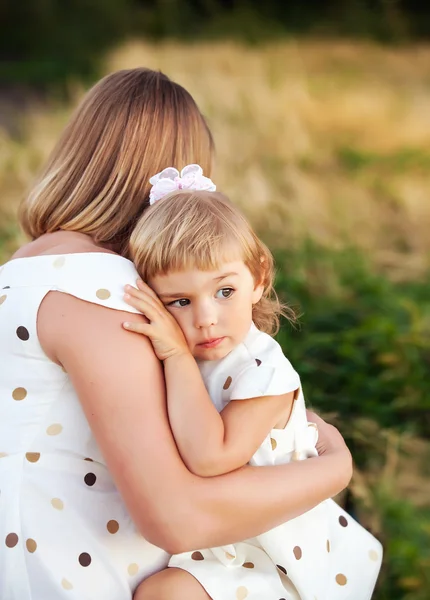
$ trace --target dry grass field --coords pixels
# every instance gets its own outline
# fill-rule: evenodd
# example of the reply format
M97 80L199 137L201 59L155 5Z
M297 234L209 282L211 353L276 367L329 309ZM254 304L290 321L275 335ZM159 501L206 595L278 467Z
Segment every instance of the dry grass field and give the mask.
M320 243L336 247L352 243L364 250L375 264L397 278L417 277L429 265L430 229L430 47L386 48L365 43L292 41L259 47L245 47L227 42L184 46L176 44L151 45L135 42L114 51L105 64L104 71L143 65L163 70L191 91L207 116L215 136L218 154L215 178L220 187L239 203L275 244L294 246L308 236ZM23 139L15 141L0 133L0 204L13 211L54 142L71 109L53 102L27 115ZM71 82L72 93L77 101L84 90Z

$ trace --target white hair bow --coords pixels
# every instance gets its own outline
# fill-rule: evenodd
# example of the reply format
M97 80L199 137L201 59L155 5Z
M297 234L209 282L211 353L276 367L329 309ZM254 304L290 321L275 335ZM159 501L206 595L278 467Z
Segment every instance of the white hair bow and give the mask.
M166 195L172 192L183 189L209 191L216 191L216 187L210 178L204 177L202 168L196 164L192 164L184 167L181 172L172 167L165 168L164 170L150 178L149 182L153 185L152 189L150 190L149 201L151 205Z

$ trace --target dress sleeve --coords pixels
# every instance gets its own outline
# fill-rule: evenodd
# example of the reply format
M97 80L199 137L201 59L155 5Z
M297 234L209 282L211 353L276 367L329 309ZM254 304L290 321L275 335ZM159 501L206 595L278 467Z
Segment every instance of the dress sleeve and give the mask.
M287 359L281 364L273 365L255 362L255 364L247 367L233 380L231 391L230 400L237 400L253 398L265 396L280 395L294 391L301 387L299 376Z

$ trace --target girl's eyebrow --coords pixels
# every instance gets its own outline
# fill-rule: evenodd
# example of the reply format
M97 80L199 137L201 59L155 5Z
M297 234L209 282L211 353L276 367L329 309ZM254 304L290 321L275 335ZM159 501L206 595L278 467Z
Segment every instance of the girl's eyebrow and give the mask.
M230 276L236 276L239 274L236 272L228 272L218 277L214 278L214 281L218 281L222 279L226 278Z

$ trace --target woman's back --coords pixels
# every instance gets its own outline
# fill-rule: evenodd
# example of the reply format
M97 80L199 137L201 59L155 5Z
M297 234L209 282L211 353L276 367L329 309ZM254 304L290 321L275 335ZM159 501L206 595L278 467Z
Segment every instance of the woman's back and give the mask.
M91 303L121 310L129 310L122 300L124 283L135 283L136 273L131 262L117 255L97 252L74 254L29 256L13 260L3 266L0 272L0 414L0 502L1 506L0 539L5 541L0 552L0 597L4 600L38 600L32 591L36 588L41 598L125 598L143 577L166 563L167 554L144 540L136 531L111 477L67 373L48 357L39 340L37 320L41 303L50 291L60 291Z

